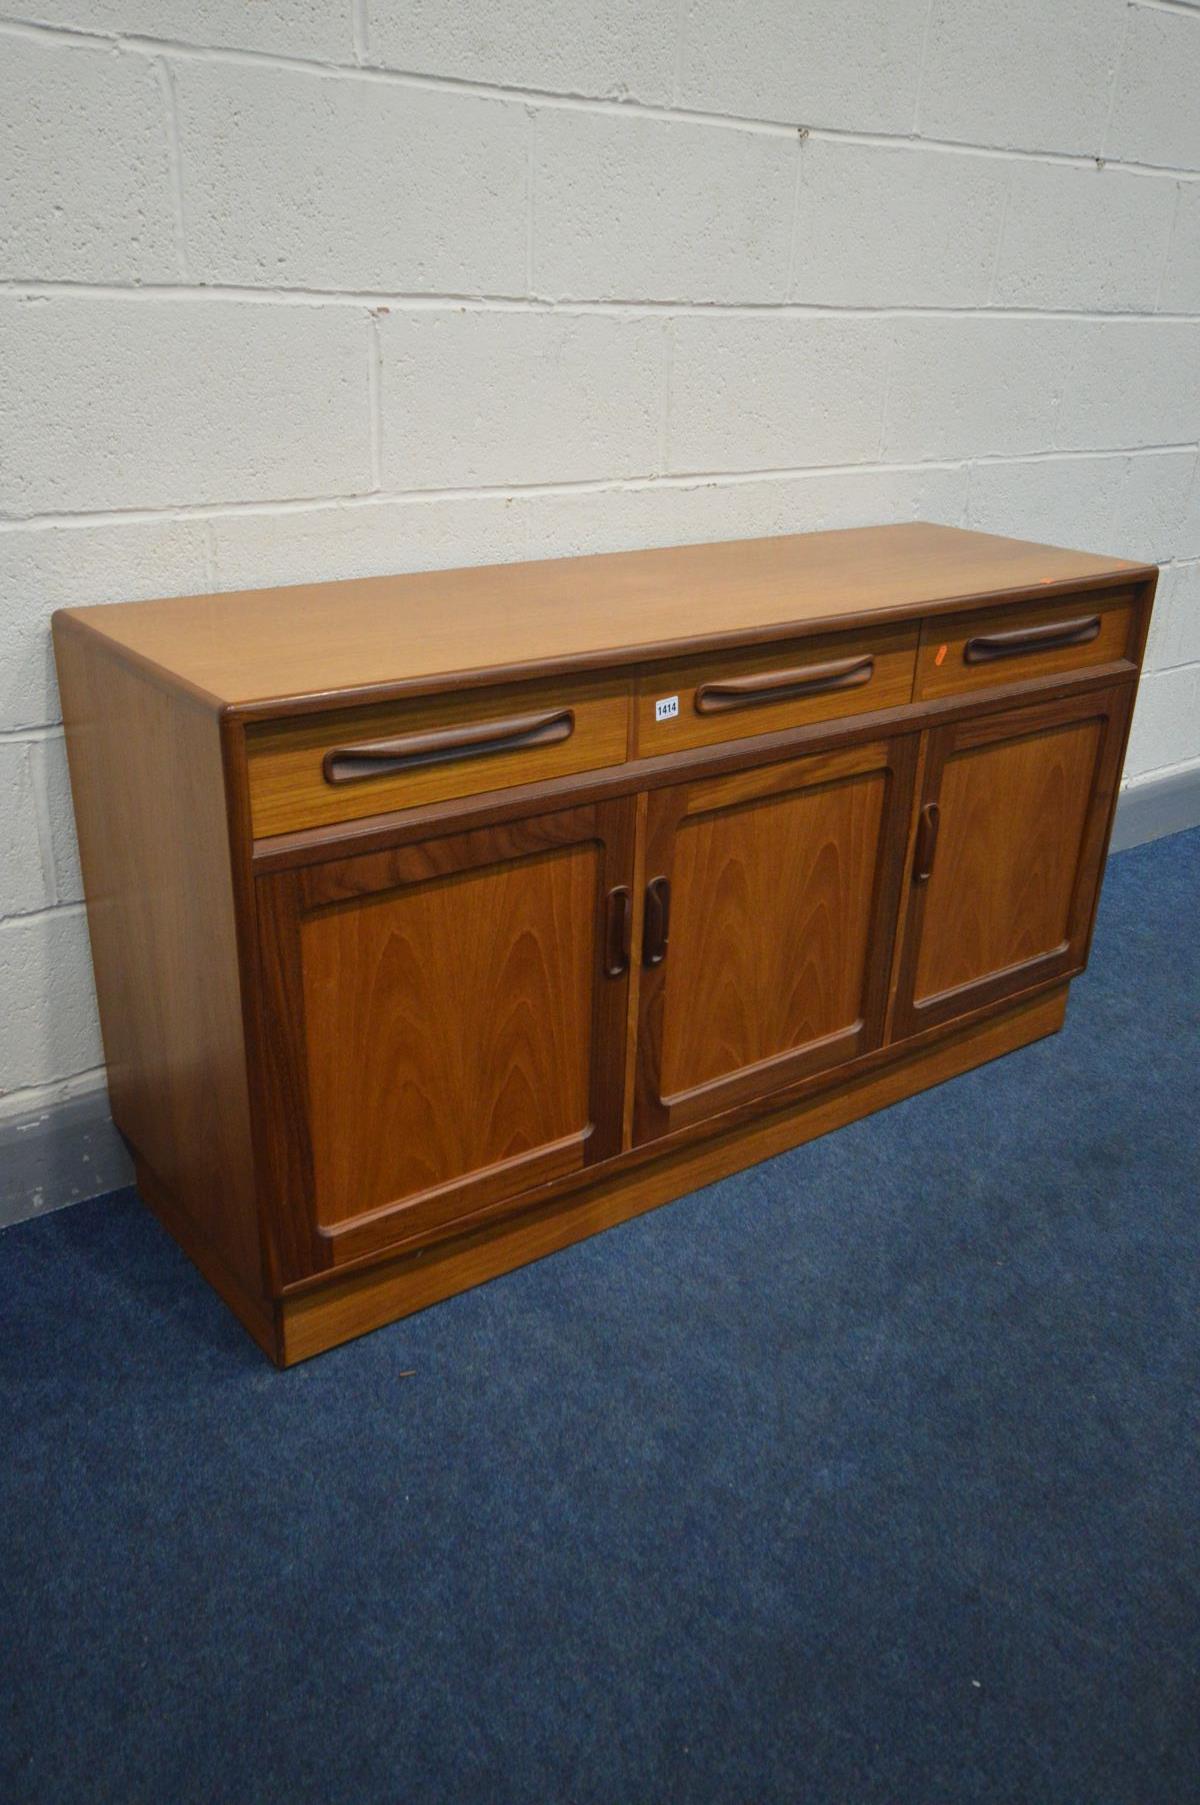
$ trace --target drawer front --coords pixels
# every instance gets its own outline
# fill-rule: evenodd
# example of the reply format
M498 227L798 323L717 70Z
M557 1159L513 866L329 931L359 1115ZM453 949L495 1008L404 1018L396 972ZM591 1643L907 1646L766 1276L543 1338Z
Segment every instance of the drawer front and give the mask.
M421 698L254 725L246 731L253 834L259 838L554 778L625 761L628 743L629 685L613 679L540 683Z
M1076 671L1129 659L1135 625L1135 607L1133 590L1076 595L1045 601L931 618L924 623L918 659L916 698L922 700Z
M662 665L639 678L635 700L637 755L644 757L784 730L834 718L902 706L911 700L917 648L918 625L911 623L856 633L825 636L761 648L705 655L702 659Z

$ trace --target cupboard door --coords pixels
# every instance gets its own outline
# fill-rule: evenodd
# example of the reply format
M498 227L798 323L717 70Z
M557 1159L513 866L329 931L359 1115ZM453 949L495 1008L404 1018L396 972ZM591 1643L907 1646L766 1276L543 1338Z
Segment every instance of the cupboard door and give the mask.
M259 881L263 961L268 987L267 1056L276 1192L273 1216L282 1224L280 1263L286 1276L298 1276L418 1237L619 1151L625 1057L634 800L624 799L332 861Z
M930 733L919 805L894 1033L908 1035L1083 967L1116 791L1132 690L1125 686L956 722Z
M674 786L649 796L640 984L635 1139L639 1143L775 1092L880 1044L911 794L916 739L900 738Z

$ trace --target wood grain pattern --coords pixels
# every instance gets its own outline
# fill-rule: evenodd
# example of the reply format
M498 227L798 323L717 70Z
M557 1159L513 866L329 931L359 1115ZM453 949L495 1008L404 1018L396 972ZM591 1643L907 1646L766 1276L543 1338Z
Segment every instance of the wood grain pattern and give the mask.
M915 869L910 876L904 965L896 1016L898 1034L953 1016L1046 977L1066 974L1082 965L1114 799L1130 694L1124 687L1028 707L936 730L931 736L921 799L940 808L940 822L930 878L923 883Z
M1060 1024L1067 980L1084 964L1155 581L1150 567L918 525L63 613L54 625L113 1104L150 1204L264 1347L287 1362L880 1106ZM324 778L321 761L339 743L466 731L514 714L534 722L520 748L362 777L361 755ZM1004 633L1078 609L1101 621L1084 642L956 668L948 634ZM871 649L872 677L835 691L761 700L757 681L859 648ZM709 692L668 747L644 717L667 672ZM647 964L656 921L644 898L674 886L664 960ZM621 969L625 922L634 968Z
M908 740L880 743L656 792L649 804L646 879L664 876L672 885L668 956L641 977L636 1139L642 1141L717 1112L746 1097L768 1095L808 1072L842 1063L880 1039L914 747Z
M1124 665L1132 673L1137 615L1132 588L1119 590L1107 597L1092 592L1009 608L993 608L927 621L922 629L914 694L920 701L1005 685L1022 684L1034 678L1062 674L1099 665ZM967 663L967 649L971 642L993 633L1012 633L1086 621L1098 615L1100 632L1087 643L1046 649L1039 648L985 662Z
M627 751L629 686L619 681L603 679L505 687L467 694L414 699L384 707L347 710L248 727L247 746L253 832L263 837L566 775L622 762ZM571 710L573 729L563 742L449 759L392 774L370 776L350 783L330 784L323 775L323 761L332 747L456 727L476 727L548 708Z
M655 791L719 772L745 771L790 758L860 745L901 734L918 735L939 726L1009 711L1019 701L1047 700L1112 688L1111 667L1102 666L1078 673L1032 679L1018 687L987 690L860 716L855 715L697 749L631 761L615 766L475 796L449 798L439 803L254 841L250 859L258 874L318 864L329 857L371 852L438 832L516 820L552 807L564 807ZM230 715L225 726L240 733L244 723Z
M873 884L888 779L880 768L833 783L690 817L678 829L673 866L675 899L670 949L674 981L664 1009L662 1081L666 1098L830 1037L858 1033Z
M717 645L748 644L988 600L1042 587L1101 586L1132 576L1153 577L1153 567L937 525L909 524L454 571L70 610L72 616L166 678L247 713L278 713L286 706L344 706L352 693L384 695L515 675L543 675L563 665L612 667Z
M763 650L729 651L703 659L661 664L637 678L634 706L637 756L648 757L906 704L912 698L918 629L915 624L877 628L865 633L820 636ZM775 701L765 698L727 713L697 713L696 692L706 685L798 670L861 656L875 661L869 681L848 689L832 689ZM655 701L670 694L679 696L679 716L662 722L655 721Z
M334 905L302 921L301 944L317 1220L323 1227L536 1153L559 1141L577 1165L590 1124L589 1049L600 847L585 843L383 893L369 902Z
M696 1145L680 1147L646 1165L597 1178L585 1190L383 1265L334 1279L318 1288L280 1300L282 1365L290 1365L535 1260L848 1123L1061 1029L1068 995L1065 986L957 1032L950 1032L909 1056L900 1049L891 1063L856 1080Z
M263 1281L221 746L216 716L149 683L60 616L55 620L55 647L112 1111L118 1126L216 1255L243 1286L259 1292Z
M629 975L607 976L603 940L604 896L631 871L634 804L623 802L420 843L264 881L263 932L273 984L277 1196L300 1217L283 1256L293 1273L383 1247L619 1151Z
M915 988L917 1002L1060 949L1066 944L1071 897L1104 722L1095 718L951 756L943 769L940 802L944 822L928 891Z

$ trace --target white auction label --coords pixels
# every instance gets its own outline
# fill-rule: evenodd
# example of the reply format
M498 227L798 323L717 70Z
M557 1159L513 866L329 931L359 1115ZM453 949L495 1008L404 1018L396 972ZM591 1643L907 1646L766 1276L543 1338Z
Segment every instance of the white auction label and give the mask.
M679 712L679 695L675 695L656 700L655 705L655 716L656 722L660 722L677 717Z

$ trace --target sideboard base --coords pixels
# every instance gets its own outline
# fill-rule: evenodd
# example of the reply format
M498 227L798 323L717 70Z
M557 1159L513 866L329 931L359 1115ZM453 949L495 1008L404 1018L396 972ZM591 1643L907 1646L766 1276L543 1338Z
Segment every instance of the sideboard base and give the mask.
M289 1366L602 1231L1058 1031L1066 1018L1066 984L946 1036L907 1057L899 1053L894 1063L759 1120L664 1155L660 1160L595 1180L588 1188L509 1219L279 1299L276 1306L277 1346L270 1348L250 1323L245 1324L282 1366ZM219 1277L207 1270L206 1276L221 1289Z
M232 1272L189 1213L182 1209L168 1187L157 1175L125 1135L133 1158L136 1186L143 1201L253 1338L277 1365L288 1364L282 1356L278 1303L274 1300L251 1293Z

